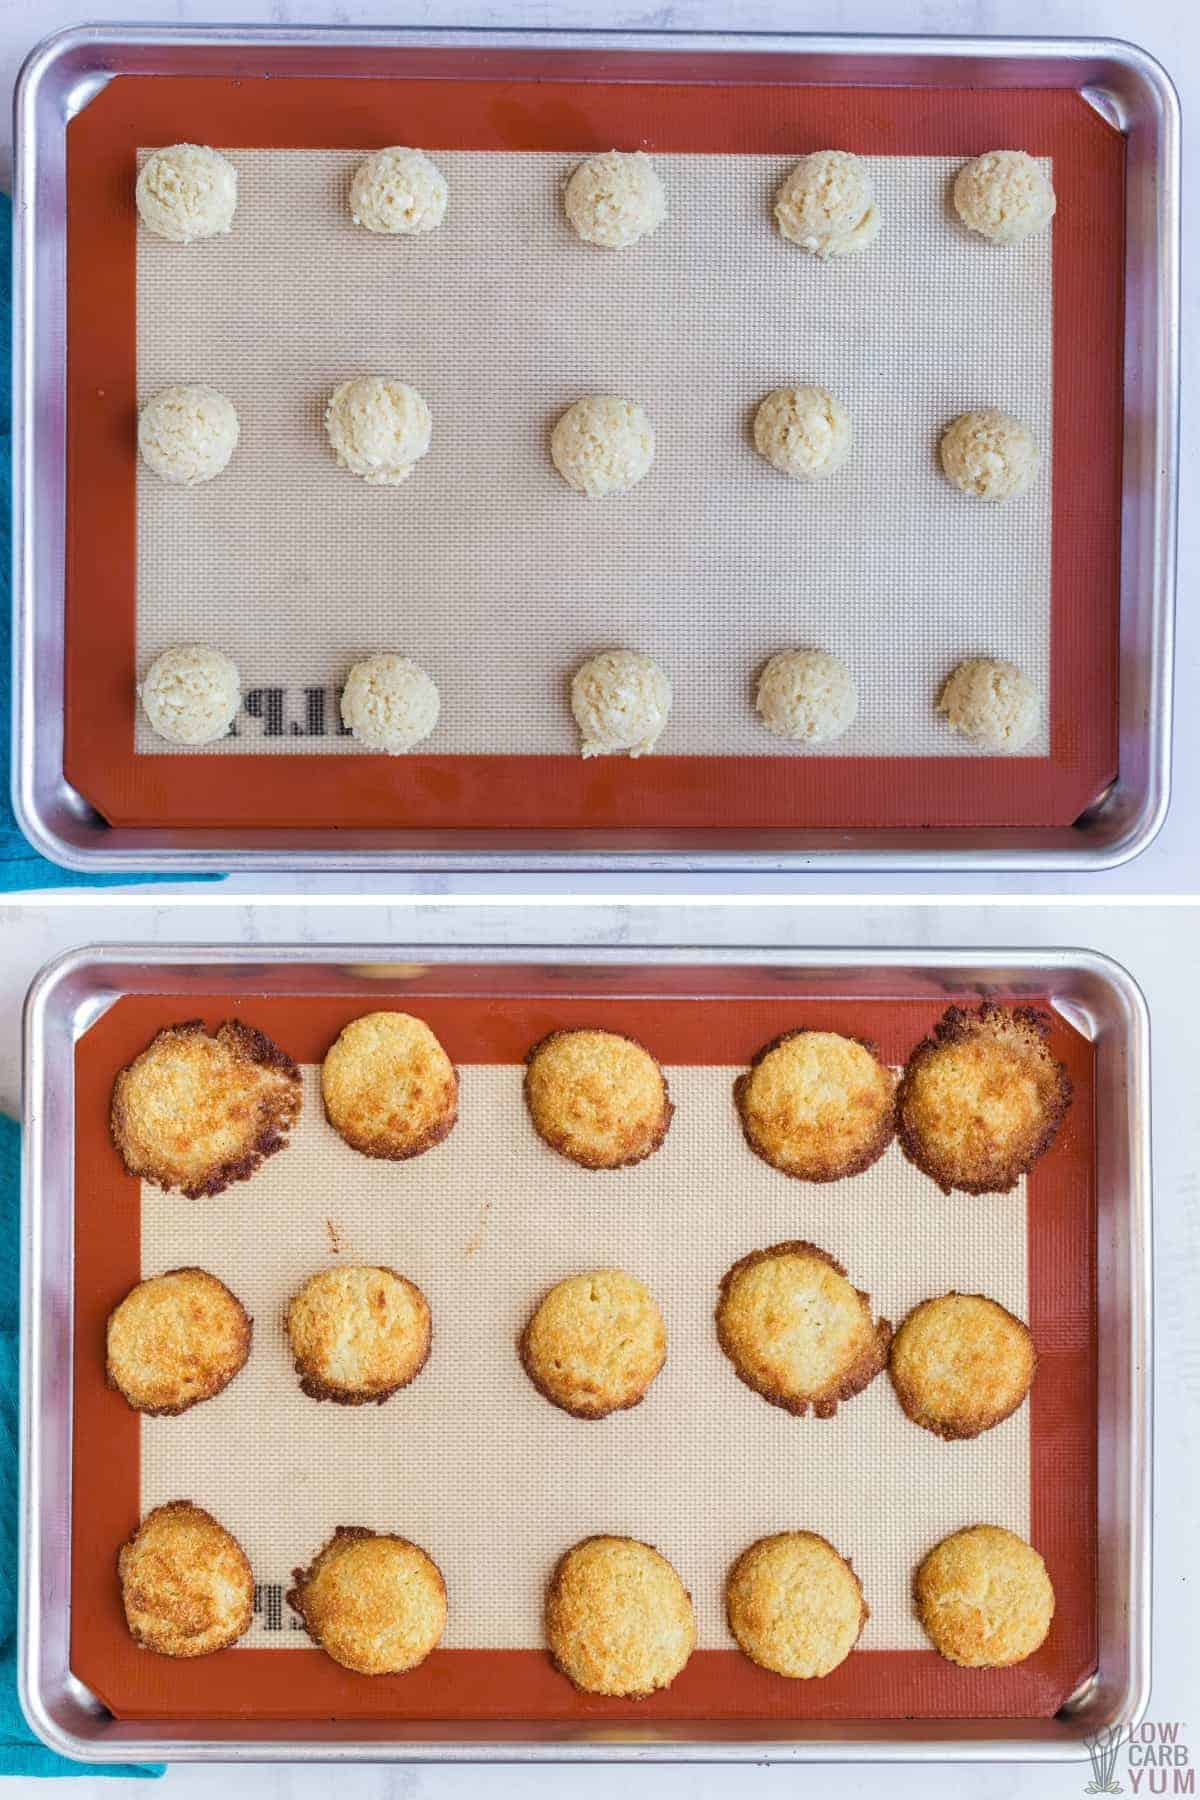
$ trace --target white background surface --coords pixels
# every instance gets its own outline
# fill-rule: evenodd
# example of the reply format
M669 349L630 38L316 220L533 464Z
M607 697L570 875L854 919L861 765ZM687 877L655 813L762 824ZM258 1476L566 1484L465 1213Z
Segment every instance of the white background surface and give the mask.
M1180 88L1185 120L1200 90L1200 22L1189 0L835 0L810 5L801 0L599 0L408 0L397 6L378 0L172 0L78 0L0 0L0 88L7 89L34 39L85 17L125 21L262 22L289 25L315 24L564 28L887 32L1073 35L1134 39L1164 62ZM1176 797L1163 834L1141 858L1110 874L1073 877L944 878L941 891L1053 893L1068 887L1085 892L1191 892L1200 890L1200 710L1188 703L1200 668L1200 624L1190 590L1196 568L1200 513L1186 504L1196 460L1196 424L1184 408L1179 637L1177 654ZM545 877L480 879L448 876L389 880L392 892L547 892L551 885ZM844 878L818 876L799 882L793 877L695 878L692 893L815 891L845 885ZM597 895L662 892L661 877L564 877L561 891ZM1191 258L1185 250L1182 334L1185 400L1196 368L1200 306L1190 282ZM854 881L860 891L921 893L929 889L929 876ZM295 879L253 876L235 883L242 891L295 890ZM306 889L355 891L357 882L311 877ZM1188 178L1195 140L1185 132L1184 193L1200 186Z
M131 910L0 908L0 1105L14 1104L20 998L35 968L62 949L106 934L114 940L274 942L293 940L386 945L399 957L406 945L439 942L561 943L564 923L577 944L739 945L865 944L1022 947L1086 945L1124 961L1144 987L1154 1022L1156 1141L1156 1299L1158 1444L1152 1718L1180 1721L1200 1758L1200 1628L1195 1601L1200 1559L1194 1516L1200 1469L1200 1116L1196 1103L1194 1006L1180 996L1196 993L1200 907L1010 906L834 908L822 907L574 909L407 906L304 910L288 907L153 906ZM954 1800L964 1792L984 1800L1069 1800L1085 1788L1087 1765L1060 1766L723 1768L380 1768L176 1767L165 1779L166 1800L192 1795L248 1800L307 1800L334 1790L346 1800L461 1800L485 1791L490 1800L550 1800L564 1794L580 1800L766 1800L803 1791L839 1797L887 1793L899 1800ZM86 1781L71 1790L82 1800L129 1791L124 1785Z

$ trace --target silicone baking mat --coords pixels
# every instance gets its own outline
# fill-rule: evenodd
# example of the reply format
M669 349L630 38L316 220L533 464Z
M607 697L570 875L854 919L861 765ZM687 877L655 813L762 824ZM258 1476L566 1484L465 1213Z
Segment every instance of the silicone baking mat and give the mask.
M869 1035L896 1064L939 1016L928 1004L739 1000L671 1001L423 998L418 1005L461 1067L461 1118L445 1145L403 1166L375 1163L348 1150L322 1117L318 1061L344 1022L369 1007L359 1000L213 998L204 1005L209 1023L236 1013L266 1030L305 1065L305 1112L290 1145L245 1183L210 1201L185 1202L127 1178L107 1137L107 1104L115 1073L161 1025L196 1011L166 997L123 1000L79 1045L73 1670L121 1716L250 1714L568 1719L631 1709L576 1694L546 1661L539 1622L545 1583L561 1550L592 1531L624 1532L656 1543L680 1570L696 1605L700 1648L672 1688L645 1704L661 1717L1033 1716L1055 1712L1094 1661L1094 1420L1090 1059L1086 1044L1058 1023L1054 1042L1076 1081L1076 1101L1056 1147L1014 1194L979 1200L943 1195L892 1148L868 1174L824 1187L794 1182L765 1166L744 1146L731 1098L732 1076L762 1042L799 1021ZM909 1423L883 1375L832 1420L795 1419L745 1389L717 1346L712 1316L720 1275L747 1250L799 1235L830 1249L893 1324L920 1298L952 1288L989 1293L1030 1322L1042 1360L1029 1405L973 1443L946 1445ZM445 1643L420 1670L402 1679L356 1680L312 1648L283 1603L290 1575L342 1523L397 1530L423 1544L444 1569L451 1603ZM121 1620L114 1550L149 1507L182 1496L210 1508L244 1543L258 1582L255 1624L241 1647L180 1669L133 1647ZM522 1106L521 1057L548 1028L587 1022L635 1032L666 1065L678 1112L663 1148L639 1168L607 1174L578 1170L540 1144ZM380 1408L342 1409L306 1399L291 1368L280 1317L287 1298L312 1271L340 1259L390 1263L420 1283L433 1308L434 1350L415 1384ZM600 1422L573 1421L538 1396L519 1367L515 1338L542 1292L565 1274L611 1263L636 1271L658 1296L668 1328L668 1364L638 1409ZM104 1386L103 1337L107 1312L139 1277L195 1262L226 1280L256 1319L251 1361L225 1394L176 1420L140 1420ZM737 1552L759 1535L791 1527L821 1530L855 1563L872 1613L857 1653L827 1681L793 1684L755 1669L733 1647L722 1616L722 1581ZM1034 1659L1008 1671L958 1671L931 1652L911 1612L910 1577L922 1554L946 1532L984 1518L1029 1536L1047 1558L1059 1602L1051 1637Z
M108 260L73 362L72 544L87 545L88 606L72 607L67 649L70 777L115 823L596 826L1070 823L1114 775L1120 403L1120 234L1084 231L1097 207L1119 220L1122 141L1076 95L885 90L683 85L151 81L121 77L71 125L72 269ZM785 246L771 226L771 192L794 155L830 140L870 157L885 228L869 254L825 267ZM673 675L676 701L659 756L582 766L567 703L568 674L587 653L618 642L649 650ZM397 372L425 392L434 415L434 449L400 490L372 490L336 468L323 438L321 408L335 382L368 370ZM127 190L146 147L179 137L185 119L239 162L241 199L233 235L183 252L138 230ZM214 641L239 661L247 699L234 736L200 752L171 752L134 716L135 675L169 642ZM177 379L206 379L233 398L244 428L236 459L214 484L181 493L136 470L131 423L139 399ZM630 496L595 504L569 493L548 462L548 428L564 406L586 391L625 392L645 403L659 433L656 467ZM672 212L654 239L621 256L581 247L561 219L560 182L580 155L615 142L645 145L659 158ZM753 715L753 677L769 653L816 643L845 657L861 686L860 717L827 756L783 752ZM946 204L953 168L992 141L1024 143L1052 167L1061 205L1053 233L1004 253L968 236ZM379 647L412 653L439 681L443 717L427 746L400 760L366 756L339 730L338 691L351 660ZM1041 734L1019 758L967 756L931 705L940 680L964 654L1017 660L1049 700ZM826 484L793 484L762 466L748 439L754 405L771 386L810 379L830 385L854 417L858 447L849 469ZM398 135L436 153L451 184L447 225L419 243L380 241L349 223L344 192L357 155ZM1045 453L1041 480L1019 506L972 506L939 475L938 431L959 410L1001 403L1029 421ZM117 554L101 579L120 589L119 632L95 630L96 534ZM112 464L98 486L88 450Z

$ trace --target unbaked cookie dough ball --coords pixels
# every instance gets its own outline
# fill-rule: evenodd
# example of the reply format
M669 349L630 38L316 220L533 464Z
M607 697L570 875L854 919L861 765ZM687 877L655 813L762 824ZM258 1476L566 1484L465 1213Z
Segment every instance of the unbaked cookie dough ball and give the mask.
M663 221L667 211L665 190L650 158L642 152L626 153L614 150L588 158L573 171L564 191L564 207L569 223L583 241L608 248L625 248L651 234Z
M139 170L134 199L143 222L150 231L167 240L184 244L230 232L237 202L238 172L229 160L210 147L181 143L153 152Z
M761 402L754 420L754 444L760 454L777 469L794 479L813 480L831 474L848 460L853 438L851 420L842 406L824 388L808 385L776 389Z
M138 690L146 716L156 734L169 742L197 746L225 737L239 709L241 697L239 670L230 658L209 646L194 644L170 648L154 660Z
M327 435L339 466L348 469L371 485L397 485L409 477L415 465L430 449L432 426L430 410L421 393L397 379L379 376L360 376L336 387L324 412Z
M980 749L991 751L1015 751L1024 747L1037 732L1040 718L1040 702L1036 688L1026 675L1011 662L977 657L960 663L943 683L937 703L938 712L946 716L950 725Z
M942 466L947 478L965 494L988 501L1000 502L1022 494L1031 486L1039 467L1039 451L1029 428L1011 415L992 407L962 414L948 426L939 444Z
M144 405L139 416L138 440L141 456L150 469L172 485L194 486L211 480L224 470L238 445L240 428L237 412L226 396L203 384L172 385L158 391Z
M556 468L570 487L593 498L627 492L648 473L655 456L655 434L648 416L638 403L613 395L592 395L575 402L558 420L551 436L551 456Z
M571 707L581 735L582 758L624 752L635 758L652 752L668 721L672 698L671 680L651 658L635 651L612 649L592 657L576 671L571 684Z
M352 666L341 697L342 722L366 748L391 754L404 753L429 736L437 724L440 712L440 692L431 677L410 658L387 653L372 656Z
M775 735L800 743L821 744L840 736L852 722L858 709L858 690L849 670L839 658L818 650L799 650L779 653L770 658L760 674L757 687L756 708L764 726Z
M854 253L866 248L878 236L880 221L871 178L864 162L853 153L825 149L802 157L778 188L775 199L775 216L781 236L822 259Z
M955 208L964 226L998 244L1016 244L1047 227L1056 210L1056 196L1050 179L1039 163L1024 151L1002 150L983 154L964 165L956 176L953 192Z
M418 149L396 146L377 150L359 163L351 180L350 211L354 222L377 234L422 234L434 230L443 222L449 194L444 176L428 156Z

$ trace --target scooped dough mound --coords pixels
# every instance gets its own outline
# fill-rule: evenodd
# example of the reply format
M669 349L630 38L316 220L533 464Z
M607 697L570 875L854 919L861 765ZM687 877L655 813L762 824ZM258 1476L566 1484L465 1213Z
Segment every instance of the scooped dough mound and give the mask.
M446 180L435 164L420 150L398 146L377 150L359 163L353 175L350 192L350 209L354 223L378 234L424 234L437 228L445 217L448 195Z
M222 394L203 384L169 386L155 393L140 411L138 430L139 450L147 466L164 480L175 485L194 486L211 480L226 468L239 441L239 419L233 404Z
M596 394L575 402L558 420L551 436L551 455L556 468L570 487L593 498L626 492L648 473L655 456L655 434L650 421L640 404L617 396Z
M963 224L997 244L1016 244L1047 227L1056 210L1056 196L1050 179L1041 166L1024 151L1000 150L983 154L961 167L955 180L953 194L955 207Z
M840 736L854 719L858 706L858 690L846 665L836 657L816 649L777 653L765 664L758 681L756 707L765 727L776 735L801 743L819 744Z
M651 159L642 152L626 153L614 150L587 159L574 170L564 191L564 207L568 221L583 241L611 249L628 247L654 231L666 217L666 195Z
M238 170L223 156L209 147L180 143L154 152L143 164L136 183L135 198L138 211L147 228L164 239L184 244L230 232L237 202Z
M1030 430L1013 416L993 408L965 413L954 420L944 432L939 449L945 476L964 493L988 501L1001 502L1024 493L1032 484L1039 466L1039 451Z
M946 716L951 726L981 749L996 751L1017 751L1026 745L1036 733L1041 713L1037 689L1018 667L1008 662L984 658L968 659L957 666L944 683L938 699L938 711Z
M440 712L440 694L432 678L411 659L393 654L377 654L352 666L342 693L341 711L344 724L367 748L392 754L403 753L430 735L437 724Z
M638 757L652 752L667 723L672 699L671 680L649 656L629 650L611 649L592 657L576 671L571 684L571 707L581 735L582 758L621 752Z
M781 236L823 259L862 251L878 237L880 220L871 179L864 162L852 153L826 149L801 157L777 190L774 211Z
M326 407L325 422L330 445L340 466L363 478L369 485L396 485L408 478L417 463L430 449L432 422L429 408L421 393L395 378L363 375L337 386Z
M844 408L824 389L815 385L775 389L760 404L754 422L754 444L761 455L780 471L796 479L816 479L834 472L848 460L853 438L851 421Z
M143 708L154 731L166 741L196 746L217 740L227 733L241 703L239 668L221 652L205 645L194 644L170 648L153 661L139 689Z

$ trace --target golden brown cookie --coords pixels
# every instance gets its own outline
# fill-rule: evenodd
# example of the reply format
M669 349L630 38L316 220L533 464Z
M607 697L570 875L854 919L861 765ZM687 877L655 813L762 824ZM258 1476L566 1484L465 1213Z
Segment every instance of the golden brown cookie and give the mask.
M662 1315L651 1293L639 1280L618 1269L603 1269L559 1281L542 1299L520 1338L519 1351L524 1368L536 1387L552 1403L577 1417L595 1419L638 1405L666 1360L666 1335Z
M726 1586L726 1611L729 1628L745 1655L761 1667L790 1678L807 1679L825 1676L843 1662L858 1641L869 1614L859 1579L849 1564L822 1535L804 1531L779 1533L758 1540L742 1552L729 1573Z
M548 1649L556 1666L579 1690L637 1699L670 1685L686 1664L697 1642L691 1599L671 1564L651 1546L626 1537L596 1536L582 1540L561 1557L550 1583L545 1604L545 1626Z
M117 1566L124 1610L130 1634L139 1646L166 1656L185 1658L206 1655L231 1645L248 1630L253 1614L254 1577L239 1542L206 1511L182 1499L165 1504L149 1513L119 1552Z
M1007 1192L1050 1146L1070 1105L1072 1089L1067 1072L1048 1047L1049 1019L1033 1008L1010 1009L985 1003L973 1011L951 1006L933 1031L910 1055L899 1085L897 1100L898 1137L907 1157L947 1193L957 1189L973 1194Z
M134 1287L109 1316L106 1338L108 1385L120 1392L133 1409L156 1415L176 1415L220 1393L243 1367L250 1352L252 1324L240 1302L218 1278L199 1268L180 1268L146 1280Z
M130 1174L150 1180L165 1190L179 1188L188 1198L217 1194L233 1182L249 1178L265 1158L282 1148L301 1111L301 1079L294 1061L263 1033L239 1020L224 1021L211 1036L199 1019L164 1028L117 1077L112 1095L111 1136Z
M404 1538L359 1527L339 1527L308 1568L294 1571L295 1587L286 1598L300 1616L310 1637L338 1664L364 1675L397 1674L414 1668L427 1658L443 1636L447 1614L447 1593L440 1569L424 1550Z
M734 1085L735 1098L747 1143L761 1158L785 1174L809 1181L828 1182L862 1172L882 1156L894 1133L894 1076L868 1045L860 1040L825 1031L798 1029L787 1033L764 1046Z
M380 1403L411 1382L427 1361L431 1340L431 1313L423 1292L412 1282L388 1267L335 1266L312 1276L289 1302L285 1316L285 1327L302 1390L311 1397L348 1405Z
M426 1152L447 1137L457 1120L458 1076L440 1041L424 1021L403 1012L375 1012L355 1019L345 1027L325 1057L322 1069L322 1091L327 1120L350 1147L376 1159L405 1160Z
M937 1650L950 1661L969 1667L1001 1667L1020 1662L1037 1650L1046 1638L1055 1612L1055 1593L1042 1558L1028 1543L1009 1531L993 1525L976 1525L946 1537L928 1553L915 1574L914 1595L918 1617Z
M810 1406L818 1418L834 1417L839 1403L861 1392L885 1366L892 1328L886 1320L872 1320L870 1296L850 1284L841 1265L817 1246L797 1239L751 1253L734 1265L722 1279L716 1316L718 1340L741 1380L773 1404L803 1416Z
M642 1045L628 1036L598 1029L554 1031L528 1051L524 1095L535 1130L548 1145L583 1168L608 1169L639 1163L662 1145L674 1111L662 1067Z
M888 1369L898 1398L909 1419L947 1440L973 1438L1008 1418L1026 1399L1038 1362L1029 1328L998 1303L982 1295L949 1293L914 1306L893 1336Z

